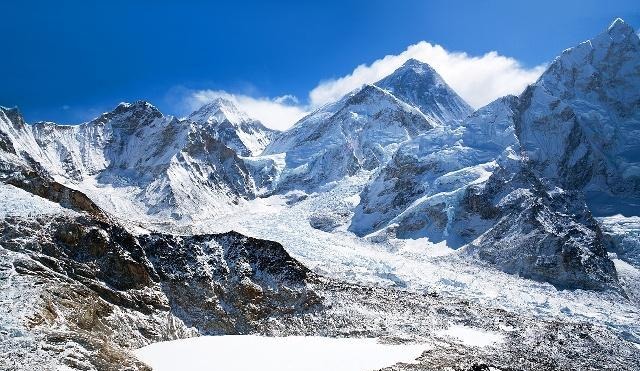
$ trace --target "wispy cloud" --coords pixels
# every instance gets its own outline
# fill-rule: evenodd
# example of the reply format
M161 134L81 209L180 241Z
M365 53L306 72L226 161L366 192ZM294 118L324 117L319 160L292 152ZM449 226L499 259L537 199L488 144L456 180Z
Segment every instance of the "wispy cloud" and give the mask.
M438 45L422 41L409 47L397 55L388 55L369 64L357 66L349 75L323 81L310 91L306 103L301 103L294 95L286 95L279 97L257 97L244 94L237 94L221 90L183 90L180 98L181 109L192 111L218 97L224 97L231 100L253 117L260 120L268 127L283 130L291 126L308 112L324 104L335 101L366 83L373 83L390 74L409 59L413 58L427 63L437 70L447 83L464 99L473 107L478 108L502 96L509 94L519 94L529 84L533 83L544 71L545 66L541 65L528 68L515 59L501 55L494 51L478 56L472 56L462 52L451 52Z
M422 41L409 47L399 55L389 55L375 61L369 65L360 65L350 74L343 77L322 82L310 92L309 97L312 106L318 106L336 99L366 83L373 83L392 73L396 69L409 59L413 58L430 64L459 95L474 107L478 108L502 96L509 94L518 94L529 84L535 81L544 71L545 66L541 65L531 68L526 68L513 58L502 56L493 51L480 56L471 56L463 52L449 52L441 46Z
M214 90L206 89L190 91L184 97L181 104L187 108L182 111L187 112L194 111L203 105L216 99L222 97L231 101L253 118L260 120L265 126L279 130L284 130L290 127L307 113L307 108L299 103L298 99L291 95L287 95L273 98L265 97L254 97L242 94L236 94L227 92L223 90Z

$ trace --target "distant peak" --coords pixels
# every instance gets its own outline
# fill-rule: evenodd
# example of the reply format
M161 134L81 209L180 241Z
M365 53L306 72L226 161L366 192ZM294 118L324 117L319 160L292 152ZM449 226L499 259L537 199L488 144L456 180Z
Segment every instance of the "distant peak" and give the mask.
M217 108L224 107L231 107L236 108L235 104L233 102L226 98L221 97L217 97L212 101L202 106L205 107L213 107Z
M163 114L153 105L145 101L140 100L133 103L121 102L115 109L110 112L106 112L97 119L116 119L116 121L121 121L127 125L131 125L135 122L135 126L145 125L155 119L163 117Z
M0 110L1 110L5 112L20 114L20 112L17 106L13 107L10 107L0 106Z
M161 112L157 108L148 102L142 100L138 100L133 103L123 102L119 103L117 107L114 110L115 113L127 112L128 111L138 111Z
M414 58L410 58L396 71L412 70L412 71L420 74L429 73L435 73L435 70L427 63L418 60Z
M635 30L630 25L620 18L616 18L607 29L607 33L615 40L619 40L627 37L634 34Z
M431 68L428 64L428 63L420 61L420 60L413 58L409 58L403 65L403 67L423 67L425 66Z
M219 96L212 101L205 104L188 116L188 119L197 122L221 123L226 120L234 124L237 124L242 122L251 121L251 119L247 114L242 111L230 100Z
M15 124L25 124L25 121L22 114L18 108L19 107L15 107L7 108L9 107L0 106L0 111L4 112L5 115Z
M611 24L608 29L608 31L611 31L617 28L623 27L627 27L628 26L624 20L620 18L616 18Z

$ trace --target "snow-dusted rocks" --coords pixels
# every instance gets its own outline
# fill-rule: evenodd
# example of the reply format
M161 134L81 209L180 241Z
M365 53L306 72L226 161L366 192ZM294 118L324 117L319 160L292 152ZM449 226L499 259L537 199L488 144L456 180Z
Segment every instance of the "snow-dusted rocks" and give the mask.
M277 327L280 319L315 311L322 303L308 283L313 279L308 269L292 258L278 243L249 238L236 233L182 237L156 233L136 235L109 219L100 219L82 211L74 212L32 194L28 205L24 205L25 191L3 184L0 194L7 196L2 202L21 202L10 210L0 211L0 331L0 369L38 370L59 369L103 370L120 369L146 370L145 366L131 357L125 349L145 345L151 342L194 336L200 334L230 334L254 332L268 324ZM23 308L12 308L22 300L31 304Z
M254 156L260 154L269 142L277 135L277 131L268 128L258 121L250 118L248 115L241 111L229 100L222 98L218 98L212 102L206 104L188 116L187 119L202 125L209 125L208 129L213 133L216 138L241 156Z
M547 190L540 180L524 166L514 172L500 168L496 170L485 184L470 187L462 201L462 209L455 217L462 228L475 218L483 222L489 229L466 246L465 251L493 264L506 272L537 280L551 283L559 288L604 290L609 289L620 289L617 274L612 261L608 257L602 232L586 206L581 194L575 191Z

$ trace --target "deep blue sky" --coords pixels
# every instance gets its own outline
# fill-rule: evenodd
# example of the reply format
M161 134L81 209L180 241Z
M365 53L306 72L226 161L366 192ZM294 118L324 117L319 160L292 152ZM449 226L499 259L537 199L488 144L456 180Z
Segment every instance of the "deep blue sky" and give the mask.
M532 66L549 61L562 50L599 33L616 17L622 17L637 30L640 25L640 5L638 1L548 0L526 1L319 1L314 3L303 1L221 1L13 1L5 0L2 5L0 71L0 106L20 106L28 121L51 120L63 123L80 122L114 106L120 101L149 100L167 113L174 113L169 91L176 87L224 89L231 92L269 96L293 94L303 99L320 80L349 74L358 64L371 62L388 54L397 54L411 44L424 40L439 44L450 50L478 55L494 50Z

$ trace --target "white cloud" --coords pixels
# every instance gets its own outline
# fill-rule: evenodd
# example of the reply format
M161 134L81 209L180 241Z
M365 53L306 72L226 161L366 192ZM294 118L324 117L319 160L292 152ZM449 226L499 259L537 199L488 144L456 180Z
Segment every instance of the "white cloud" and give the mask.
M182 94L185 98L181 100L182 109L192 111L218 97L224 97L231 100L251 116L263 122L266 126L281 130L287 129L311 110L323 105L337 100L346 94L366 83L373 83L387 76L409 59L413 58L430 64L458 94L472 106L478 108L504 95L521 93L526 86L536 80L545 69L544 65L528 68L523 66L515 59L503 56L494 51L478 56L471 56L463 52L449 52L441 46L422 41L409 47L398 55L388 55L368 65L361 65L355 68L352 73L346 76L321 82L309 92L308 104L301 104L295 96L289 95L273 98L230 93L222 90L188 90Z
M312 106L317 106L334 101L349 92L366 83L373 83L387 76L409 59L413 58L430 64L459 95L476 109L502 96L509 94L519 94L529 84L535 81L544 70L545 66L538 66L531 68L524 67L515 59L503 56L493 51L478 57L471 56L463 52L449 52L441 46L422 41L409 47L398 55L389 55L374 62L370 65L360 65L350 74L343 77L322 82L310 92L309 97Z
M274 98L258 97L253 97L246 95L230 93L222 90L199 90L197 91L191 91L184 100L188 110L193 111L205 104L215 99L220 97L228 99L253 118L260 120L267 127L280 130L286 129L290 127L307 113L306 108L298 104L298 101L296 97L289 95Z

